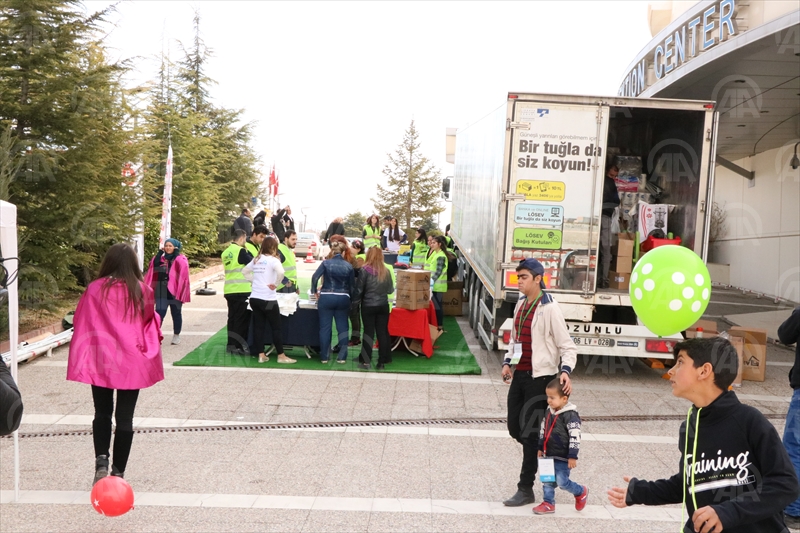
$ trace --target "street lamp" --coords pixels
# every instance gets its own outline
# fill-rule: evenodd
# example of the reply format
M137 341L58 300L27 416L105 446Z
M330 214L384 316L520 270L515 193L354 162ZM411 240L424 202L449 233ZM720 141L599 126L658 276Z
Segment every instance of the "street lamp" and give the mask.
M307 216L306 210L309 210L313 208L309 206L304 206L306 207L301 207L301 213L302 213L304 217L303 226L303 232L306 232L306 228Z

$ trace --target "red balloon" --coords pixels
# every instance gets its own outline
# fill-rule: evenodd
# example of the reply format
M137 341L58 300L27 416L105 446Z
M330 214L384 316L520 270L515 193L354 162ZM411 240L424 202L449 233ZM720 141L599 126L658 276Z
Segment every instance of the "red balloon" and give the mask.
M123 515L133 508L134 500L134 494L132 488L123 478L115 476L108 476L98 481L94 486L91 492L91 502L94 509L99 513L105 516L113 517Z

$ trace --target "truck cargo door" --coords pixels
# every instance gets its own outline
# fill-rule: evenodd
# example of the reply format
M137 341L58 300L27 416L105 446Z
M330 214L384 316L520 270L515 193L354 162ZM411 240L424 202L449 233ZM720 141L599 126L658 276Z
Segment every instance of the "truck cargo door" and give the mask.
M552 290L575 292L594 291L604 168L609 110L604 104L571 104L525 101L514 102L511 141L511 153L507 189L506 218L509 222L504 246L503 267L503 288L516 289L515 263L532 256L542 262L546 270L545 283Z

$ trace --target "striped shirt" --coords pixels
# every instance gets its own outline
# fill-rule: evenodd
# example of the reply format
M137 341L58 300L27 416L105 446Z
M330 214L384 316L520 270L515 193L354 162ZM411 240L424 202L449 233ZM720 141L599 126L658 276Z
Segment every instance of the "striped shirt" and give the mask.
M531 328L538 304L538 300L528 305L521 308L514 320L517 327L518 337L515 341L522 345L522 355L520 361L516 366L516 370L525 371L532 371L532 343Z

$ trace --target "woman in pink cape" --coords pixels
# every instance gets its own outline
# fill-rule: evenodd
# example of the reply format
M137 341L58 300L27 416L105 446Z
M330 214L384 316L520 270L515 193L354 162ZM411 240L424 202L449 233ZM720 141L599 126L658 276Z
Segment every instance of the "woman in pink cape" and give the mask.
M170 238L165 241L163 249L158 252L151 261L145 277L145 284L154 289L156 310L163 322L168 308L170 309L173 323L173 336L171 344L175 345L180 343L180 334L182 327L182 304L190 301L189 265L186 256L180 253L182 245L177 239Z
M164 379L161 344L160 320L154 312L154 297L152 289L143 283L136 254L128 244L119 243L111 246L101 264L98 279L90 283L78 304L74 317L74 331L69 351L67 379L91 385L95 411L93 434L95 454L95 482L109 474L109 451L111 443L112 412L115 416L116 424L111 475L123 477L130 452L133 436L133 416L140 389L149 387ZM114 390L117 390L117 406L114 414Z

